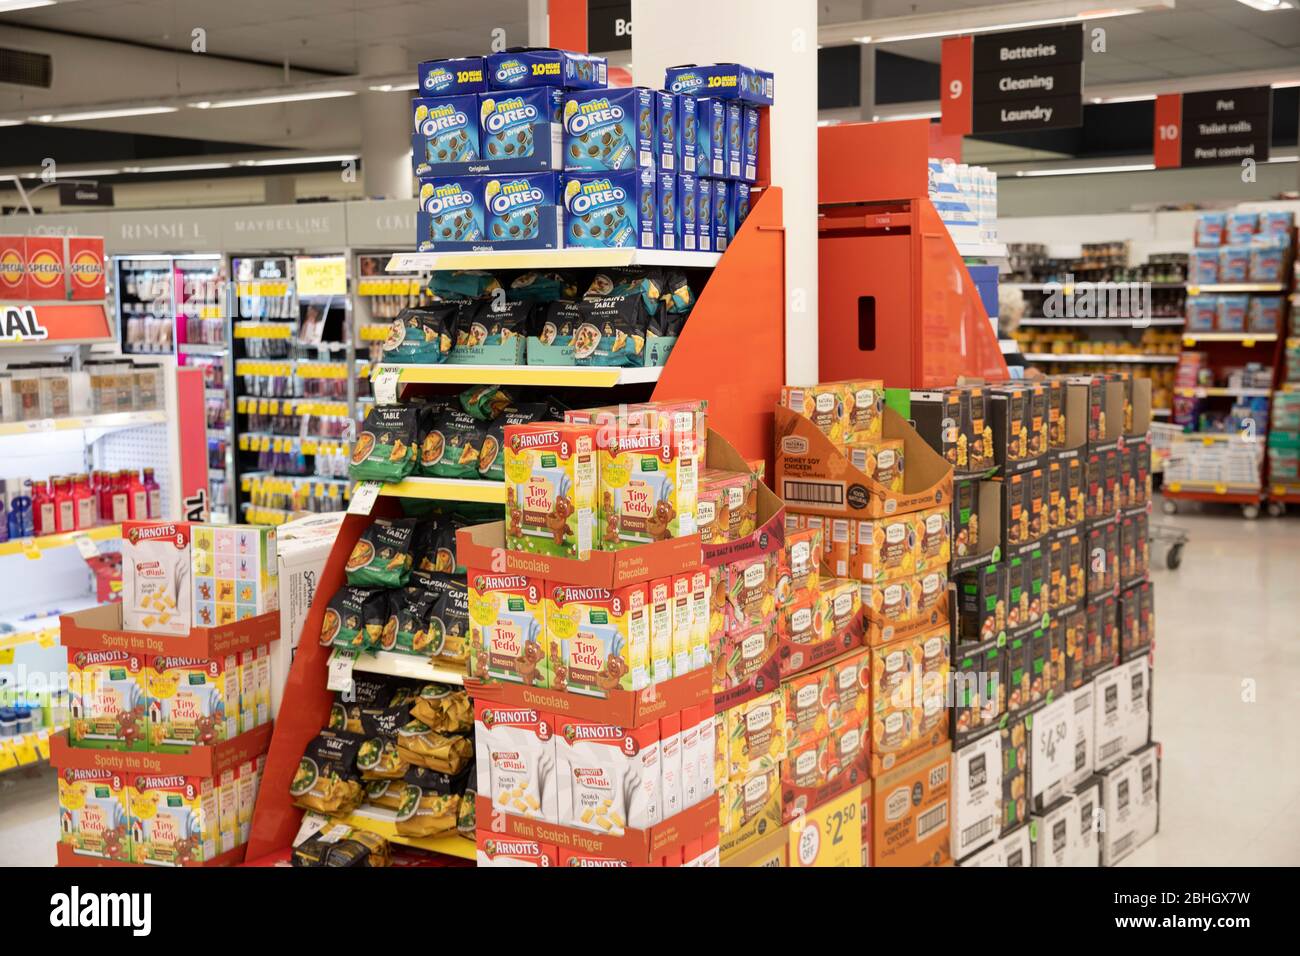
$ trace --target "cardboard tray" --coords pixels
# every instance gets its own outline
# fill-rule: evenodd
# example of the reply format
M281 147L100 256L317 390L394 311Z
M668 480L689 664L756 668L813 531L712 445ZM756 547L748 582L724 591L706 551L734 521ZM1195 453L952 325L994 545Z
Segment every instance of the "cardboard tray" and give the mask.
M161 869L200 868L237 866L242 864L245 856L246 845L241 845L232 850L217 856L211 860L200 863L184 864L179 867L173 867L151 864L112 860L79 855L74 852L71 846L60 842L57 846L57 866L74 868L103 867L115 868L126 867Z
M785 503L760 479L757 488L757 518L755 532L734 541L702 545L704 563L712 565L719 565L752 558L779 550L784 546L785 526ZM706 453L705 467L735 472L748 472L753 470L750 463L722 436L710 428Z
M105 769L125 775L145 773L212 778L266 753L274 725L270 722L213 746L195 746L187 753L161 753L118 751L73 747L68 744L66 730L50 737L50 762L56 769Z
M562 691L510 683L482 683L467 681L465 687L472 699L501 706L536 709L557 717L618 725L627 728L634 728L685 708L707 703L712 699L712 668L704 668L641 691L613 691L606 699Z
M228 625L213 628L195 627L185 636L121 630L121 604L111 603L60 616L60 640L64 647L95 650L116 650L145 655L182 656L201 659L213 659L258 646L267 645L280 638L280 613L274 611Z
M949 504L952 496L953 467L912 428L903 417L887 406L883 416L883 438L903 439L906 468L904 492L894 492L851 466L847 457L807 418L787 408L777 406L775 414L777 491L785 502L799 511L829 517L877 518Z
M629 829L617 837L531 818L495 812L489 795L477 794L475 808L480 830L550 844L563 849L578 849L591 854L648 863L681 848L684 844L718 830L718 799L711 794L698 803L647 830Z
M866 745L855 760L834 777L815 787L799 787L785 776L783 763L780 784L783 812L782 817L783 823L788 824L798 816L853 789L861 788L869 779L869 755ZM796 809L796 803L802 799L802 810ZM869 726L864 728L864 734L870 734ZM863 743L869 745L868 740Z
M507 550L504 541L504 520L491 523L468 526L457 530L457 558L465 567L491 570L495 573L518 574L571 585L612 589L697 569L701 563L701 546L698 534L674 538L617 551L593 551L587 561Z
M947 625L949 621L950 597L945 595L928 616L898 625L875 615L872 611L864 611L866 645L875 647L891 642L918 635Z

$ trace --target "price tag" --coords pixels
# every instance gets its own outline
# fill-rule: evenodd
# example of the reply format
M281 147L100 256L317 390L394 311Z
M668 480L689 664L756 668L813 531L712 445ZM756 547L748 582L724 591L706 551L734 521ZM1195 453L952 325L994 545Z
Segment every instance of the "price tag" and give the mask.
M858 867L861 863L861 848L860 789L854 786L848 793L816 808L801 819L797 818L790 824L789 855L791 865L805 867Z
M55 420L51 418L31 421L26 424L26 430L31 433L55 431L56 425Z
M38 752L34 742L30 737L24 737L14 742L14 752L15 758L19 766L31 764L35 763L38 759Z
M37 545L34 538L26 538L21 541L20 545L24 556L31 560L41 559L42 555L42 551Z
M50 747L48 731L42 731L38 733L36 741L36 748L42 760L43 759L48 760L50 756Z
M56 629L50 629L41 632L37 640L38 646L42 648L50 648L58 645L59 631Z
M351 690L353 685L353 669L358 656L358 651L341 648L335 648L331 654L328 665L327 689L333 691L346 692Z
M296 847L324 829L330 822L329 817L318 813L308 812L303 815L300 827L291 844Z
M391 368L381 368L372 381L372 387L377 404L395 404L397 400L397 391L400 380L400 370Z
M348 514L370 515L381 488L381 483L372 481L358 483L352 490Z
M343 839L347 838L350 833L352 828L345 824L339 823L331 827L320 835L320 841L328 843L336 843Z
M0 665L8 666L13 664L15 656L15 647L8 647L6 648L0 649Z
M89 560L98 556L99 552L97 544L86 533L79 533L73 536L73 540L79 552L83 559Z
M0 771L8 770L17 766L15 755L11 747L7 744L0 744Z

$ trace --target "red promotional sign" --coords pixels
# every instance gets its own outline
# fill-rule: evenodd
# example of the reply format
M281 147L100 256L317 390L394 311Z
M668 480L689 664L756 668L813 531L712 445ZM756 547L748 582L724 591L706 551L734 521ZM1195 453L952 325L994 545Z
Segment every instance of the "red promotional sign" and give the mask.
M101 300L105 298L105 268L104 241L102 237L69 237L67 241L67 257L70 292L70 298L76 300Z
M941 52L941 129L946 136L962 136L970 134L973 128L972 118L973 40L971 36L943 38Z
M1153 140L1154 165L1158 168L1177 168L1181 166L1182 134L1182 93L1158 95L1155 102Z
M113 337L106 311L102 303L51 303L41 304L0 302L0 350L9 346L30 345L38 342L74 343L112 341Z
M27 236L25 240L25 267L27 282L27 298L38 301L66 299L65 278L65 239L61 237L47 237Z
M23 236L0 236L0 302L9 302L27 299L27 288L25 270L25 244Z

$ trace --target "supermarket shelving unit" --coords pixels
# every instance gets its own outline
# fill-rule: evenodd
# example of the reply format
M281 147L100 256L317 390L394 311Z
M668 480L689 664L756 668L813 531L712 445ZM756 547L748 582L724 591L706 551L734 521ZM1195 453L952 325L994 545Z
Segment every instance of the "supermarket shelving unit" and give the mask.
M558 250L540 253L397 254L389 262L390 273L407 276L433 269L481 269L574 268L636 265L684 268L709 271L681 335L662 369L607 369L522 366L509 372L509 384L588 388L593 405L609 403L611 389L638 389L642 400L707 399L711 427L727 436L746 458L770 460L773 410L785 375L783 230L781 190L769 186L755 199L748 218L723 255L689 254L648 250ZM301 641L288 681L255 815L248 857L260 858L290 843L299 826L299 813L288 800L288 784L304 747L325 724L332 698L324 682L329 650L310 638ZM353 505L318 581L317 597L304 625L304 635L318 633L328 599L345 580L344 563L372 515L397 515L404 497L463 502L504 502L504 485L486 481L410 478L372 488L378 497L354 493ZM376 400L385 401L409 388L503 383L502 370L495 366L380 366L373 371ZM384 653L362 656L354 669L455 683L462 675L420 659ZM429 848L463 855L473 850L468 841L454 837L458 842ZM387 834L383 821L351 820ZM726 376L718 375L719 362L734 355ZM759 167L760 186L768 179L766 155Z

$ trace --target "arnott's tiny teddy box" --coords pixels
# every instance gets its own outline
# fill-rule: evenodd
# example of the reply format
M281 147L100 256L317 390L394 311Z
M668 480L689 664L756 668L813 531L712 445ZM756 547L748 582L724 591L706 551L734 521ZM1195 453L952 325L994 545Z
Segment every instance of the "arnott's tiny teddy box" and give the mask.
M507 426L504 431L506 492L506 544L510 549L582 559L588 557L593 547L598 470L595 426L560 423L532 423Z

